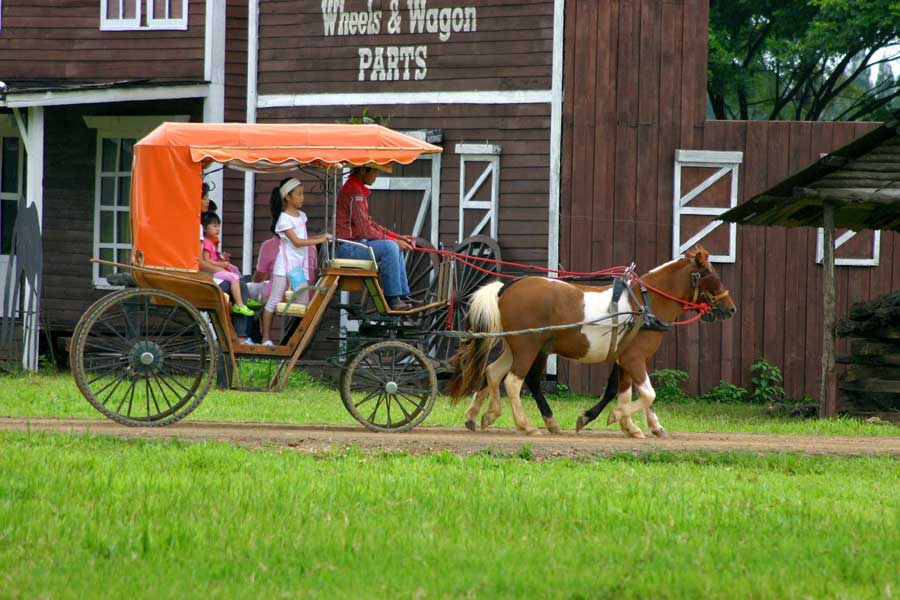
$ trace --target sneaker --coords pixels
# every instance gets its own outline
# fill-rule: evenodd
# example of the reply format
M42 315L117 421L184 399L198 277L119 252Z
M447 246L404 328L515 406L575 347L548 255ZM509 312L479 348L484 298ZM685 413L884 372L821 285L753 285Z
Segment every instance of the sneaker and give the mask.
M240 341L241 344L244 345L253 346L251 345L256 345L254 341L250 338L249 337Z
M246 306L252 309L257 309L265 305L261 302L255 299L251 299L246 302Z
M270 340L264 340L261 345L264 346L275 346L274 342Z
M412 306L406 302L399 296L394 296L396 297L391 297L388 301L389 307L391 310L398 311L409 310Z
M242 306L234 305L232 308L232 313L239 314L250 317L254 316L255 312L246 306Z
M401 299L408 304L413 307L419 307L424 305L424 302L416 299L409 296L402 296Z

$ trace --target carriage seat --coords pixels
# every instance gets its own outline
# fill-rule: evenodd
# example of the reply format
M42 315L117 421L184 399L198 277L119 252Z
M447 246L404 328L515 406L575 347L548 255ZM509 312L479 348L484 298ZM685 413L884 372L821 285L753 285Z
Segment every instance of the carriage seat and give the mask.
M377 262L367 259L358 259L336 258L331 261L331 266L334 268L351 268L377 271Z
M280 302L276 306L275 314L296 317L303 317L306 313L307 305L295 303Z

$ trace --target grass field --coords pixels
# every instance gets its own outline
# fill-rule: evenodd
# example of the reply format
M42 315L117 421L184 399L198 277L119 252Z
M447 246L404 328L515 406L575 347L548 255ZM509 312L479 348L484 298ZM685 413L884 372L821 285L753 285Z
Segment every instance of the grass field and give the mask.
M745 404L713 404L697 401L670 404L661 399L653 405L662 423L670 431L752 432L784 434L900 436L900 426L868 424L858 419L842 418L828 420L777 418L765 415L760 406ZM221 421L356 424L344 407L336 390L307 381L292 384L282 393L211 391L200 406L188 419ZM0 378L0 416L79 418L103 418L81 395L68 374ZM594 399L574 397L555 400L551 397L550 402L559 423L565 429L572 429L579 414L594 403ZM452 408L443 396L423 425L462 426L466 402ZM526 396L523 403L533 424L543 426L543 422L533 402ZM513 424L508 406L504 398L504 413L494 426L512 428ZM596 428L606 427L605 413L590 426ZM639 414L634 421L644 428L643 417Z
M418 456L352 451L310 455L272 447L249 449L217 443L110 439L101 437L0 432L0 598L173 597L286 598L879 598L900 595L900 460L893 458L844 458L789 455L654 453L532 462L527 447L514 455L482 454L463 458L446 452ZM786 420L764 416L759 406L659 402L658 415L670 430L898 436L900 428L852 420ZM353 423L334 390L305 381L280 394L212 392L190 419L306 423ZM0 379L0 416L99 417L64 374ZM465 406L451 407L442 398L425 424L460 426ZM591 399L550 400L563 427L569 427ZM541 422L532 402L526 400L531 419ZM511 427L508 410L497 426Z
M844 458L738 454L622 455L588 461L560 460L538 463L511 456L377 455L348 452L315 456L266 448L255 450L214 443L126 440L31 433L0 433L0 598L132 597L137 598L251 597L384 598L879 598L900 594L900 461L889 458Z

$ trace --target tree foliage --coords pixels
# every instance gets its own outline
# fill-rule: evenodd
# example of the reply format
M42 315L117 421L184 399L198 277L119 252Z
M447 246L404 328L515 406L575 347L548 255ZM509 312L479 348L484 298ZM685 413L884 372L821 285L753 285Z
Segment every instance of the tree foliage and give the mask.
M900 79L888 66L889 61L900 58L900 0L710 0L708 95L711 109L717 119L816 120L883 120L893 110L900 108Z

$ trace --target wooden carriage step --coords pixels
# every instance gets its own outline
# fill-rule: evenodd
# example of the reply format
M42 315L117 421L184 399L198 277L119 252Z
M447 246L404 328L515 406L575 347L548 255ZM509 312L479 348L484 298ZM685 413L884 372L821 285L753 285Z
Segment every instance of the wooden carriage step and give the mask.
M247 355L271 357L272 356L287 357L291 355L294 349L289 346L281 345L269 346L257 345L249 345L237 343L233 346L235 355Z

